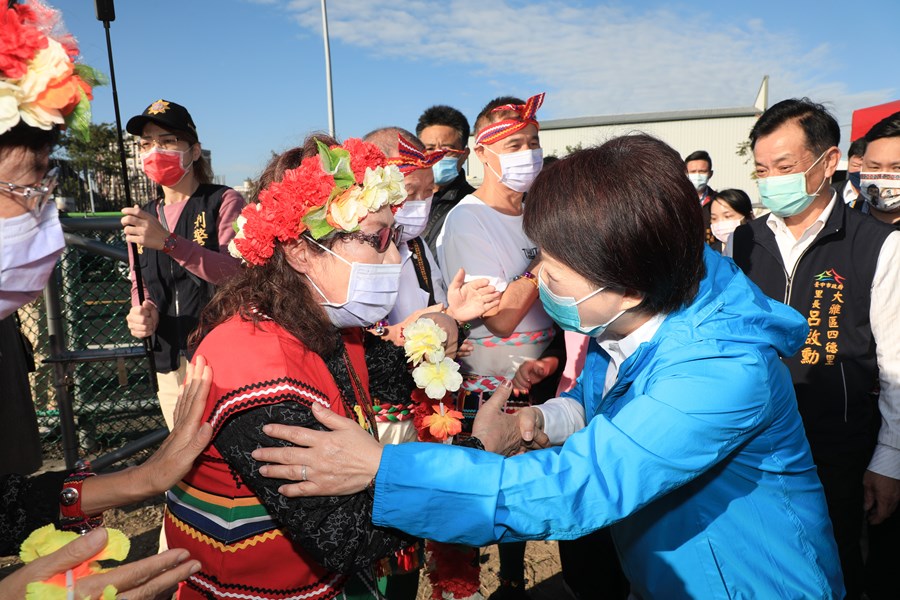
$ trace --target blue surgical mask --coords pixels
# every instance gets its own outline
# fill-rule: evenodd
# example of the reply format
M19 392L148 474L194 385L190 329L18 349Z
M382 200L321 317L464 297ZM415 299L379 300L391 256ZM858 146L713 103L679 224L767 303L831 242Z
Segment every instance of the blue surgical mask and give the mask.
M825 155L824 151L817 160L804 172L778 176L773 176L756 179L761 200L764 206L777 216L783 218L798 215L808 208L828 180L823 175L823 181L813 194L808 194L806 175Z
M580 333L595 338L604 333L608 326L627 311L622 310L605 323L592 327L582 327L578 305L601 292L605 287L599 288L577 300L573 297L557 296L543 282L542 274L543 268L542 266L537 275L539 296L546 314L552 318L563 330Z
M861 190L861 171L855 172L848 172L847 175L848 179L852 185L854 189L858 191Z
M456 178L459 172L458 161L458 156L454 154L446 156L432 166L436 186L442 186L448 184Z

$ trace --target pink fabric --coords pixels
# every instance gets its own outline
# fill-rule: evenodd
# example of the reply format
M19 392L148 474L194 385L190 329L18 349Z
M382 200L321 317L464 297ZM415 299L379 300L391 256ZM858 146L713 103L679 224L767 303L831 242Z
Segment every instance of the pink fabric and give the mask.
M590 337L581 334L567 331L564 332L565 340L567 361L557 389L556 396L560 396L563 392L568 391L573 387L584 366Z
M184 268L201 278L214 284L218 284L228 277L238 272L240 268L240 260L233 257L228 253L227 245L235 235L232 225L245 205L243 195L229 188L224 194L219 213L219 220L217 224L219 251L214 253L191 240L179 236L176 249L169 255ZM180 217L186 203L181 202L164 206L166 221L173 227ZM133 305L138 305L137 284L132 280L131 296ZM133 270L132 254L129 250L129 266ZM147 292L145 287L145 296L152 301Z

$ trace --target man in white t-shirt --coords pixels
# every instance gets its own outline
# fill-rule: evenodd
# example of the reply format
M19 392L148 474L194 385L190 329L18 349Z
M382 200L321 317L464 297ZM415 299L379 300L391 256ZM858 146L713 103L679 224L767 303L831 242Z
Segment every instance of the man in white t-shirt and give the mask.
M469 339L475 345L471 355L461 360L461 371L467 374L463 385L467 392L463 412L469 427L479 404L506 378L510 378L525 360L539 358L552 340L554 329L551 321L538 301L537 282L533 272L537 259L537 248L523 232L523 197L544 164L535 115L543 100L542 94L524 101L511 97L497 98L486 105L475 121L475 156L484 164L484 181L475 192L465 197L449 212L437 241L438 262L445 273L455 273L462 267L469 278L486 278L502 294L498 308L472 323ZM495 593L512 598L524 596L523 544L502 544L500 548L501 566L500 570L501 588Z

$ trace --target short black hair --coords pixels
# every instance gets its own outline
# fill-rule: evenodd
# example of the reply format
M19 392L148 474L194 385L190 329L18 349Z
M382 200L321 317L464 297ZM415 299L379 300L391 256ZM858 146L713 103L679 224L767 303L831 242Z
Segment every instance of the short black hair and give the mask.
M23 121L19 121L16 125L0 135L0 151L4 152L16 148L25 148L35 152L52 151L59 142L61 135L59 127L54 126L47 130L30 126Z
M900 137L900 112L896 112L880 121L873 126L866 135L864 139L867 144L879 139L890 137Z
M701 160L706 161L709 167L710 171L712 170L712 161L710 156L708 152L704 150L697 150L688 155L684 160L685 166L688 162Z
M848 157L860 157L864 156L868 143L868 142L865 136L864 136L856 140L851 143L848 150Z
M840 142L840 129L838 123L828 110L822 104L814 103L808 97L798 99L794 98L781 101L766 110L759 118L751 130L749 138L752 150L760 137L767 136L789 121L796 120L803 130L806 138L806 146L814 155L820 155L833 146L838 146Z
M614 138L599 146L575 152L539 174L528 194L523 220L524 233L544 251L595 285L639 293L645 297L637 309L643 314L672 313L693 300L704 272L703 256L705 244L703 219L695 188L684 174L684 163L676 151L659 139L641 133Z
M489 124L499 121L506 117L505 111L499 111L494 115L494 109L510 104L513 105L522 105L526 102L519 98L511 96L502 96L494 99L487 103L483 109L479 113L475 121L475 133L476 135Z
M465 116L458 110L452 107L445 105L435 105L426 109L420 117L416 126L416 135L420 137L423 130L430 126L438 125L450 127L459 133L461 148L465 148L468 143L468 139L470 135L470 126Z
M726 203L731 209L740 214L749 221L754 218L752 202L748 194L740 189L733 188L718 191L714 200L720 200Z

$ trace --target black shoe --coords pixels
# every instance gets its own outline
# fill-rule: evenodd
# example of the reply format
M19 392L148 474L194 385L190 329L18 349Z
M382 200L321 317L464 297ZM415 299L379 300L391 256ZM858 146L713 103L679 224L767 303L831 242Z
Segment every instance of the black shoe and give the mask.
M525 583L523 580L513 581L500 578L500 586L489 596L488 600L530 600L530 596L525 590Z

